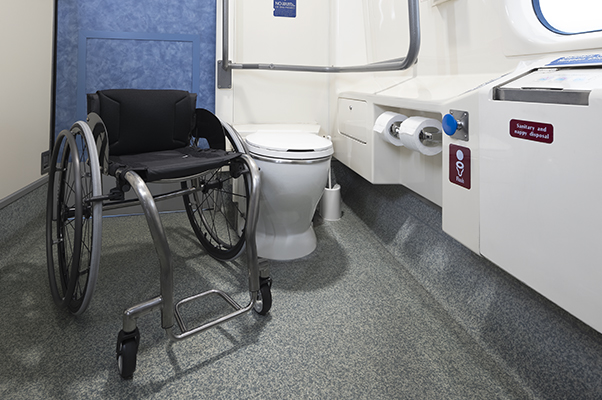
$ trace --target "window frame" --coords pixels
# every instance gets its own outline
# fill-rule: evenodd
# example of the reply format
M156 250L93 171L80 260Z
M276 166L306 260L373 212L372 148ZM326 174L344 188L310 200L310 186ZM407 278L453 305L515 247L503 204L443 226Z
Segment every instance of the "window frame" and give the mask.
M583 34L602 31L602 26L598 29L591 30L587 31L577 32L569 32L563 31L555 27L549 23L541 9L540 0L532 0L533 9L538 19L544 27L553 32L557 34L568 36L574 35L578 35Z

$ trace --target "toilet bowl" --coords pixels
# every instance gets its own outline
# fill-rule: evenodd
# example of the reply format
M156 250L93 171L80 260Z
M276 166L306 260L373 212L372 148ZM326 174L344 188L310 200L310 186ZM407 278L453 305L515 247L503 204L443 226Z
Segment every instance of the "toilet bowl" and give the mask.
M261 190L258 221L256 233L258 257L276 260L287 260L299 258L308 255L316 248L317 242L312 225L312 219L318 203L321 197L327 181L333 148L331 141L318 135L320 127L316 125L249 125L235 127L244 138L251 157L256 161L261 173Z

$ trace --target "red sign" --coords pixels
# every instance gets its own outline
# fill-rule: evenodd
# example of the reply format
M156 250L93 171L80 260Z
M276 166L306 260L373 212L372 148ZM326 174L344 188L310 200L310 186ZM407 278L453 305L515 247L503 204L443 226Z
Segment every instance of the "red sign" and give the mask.
M512 119L510 122L510 135L513 137L549 144L553 142L553 125L544 123L542 123Z
M471 150L468 148L452 144L450 144L449 169L449 181L467 189L471 189Z

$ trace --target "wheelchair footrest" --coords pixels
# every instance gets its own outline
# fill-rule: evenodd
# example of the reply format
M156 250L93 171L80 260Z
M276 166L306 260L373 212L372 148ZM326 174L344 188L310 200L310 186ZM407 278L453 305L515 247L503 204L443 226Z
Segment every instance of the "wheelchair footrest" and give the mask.
M182 339L186 337L200 332L227 321L235 317L250 311L254 307L254 303L252 300L245 308L240 305L226 293L222 291L213 289L184 299L177 303L174 308L174 312L177 323L182 333L181 335L176 335L176 339ZM227 302L234 310L234 311L230 313L199 326L195 328L188 329L180 313L180 307L184 304L212 295L217 295Z

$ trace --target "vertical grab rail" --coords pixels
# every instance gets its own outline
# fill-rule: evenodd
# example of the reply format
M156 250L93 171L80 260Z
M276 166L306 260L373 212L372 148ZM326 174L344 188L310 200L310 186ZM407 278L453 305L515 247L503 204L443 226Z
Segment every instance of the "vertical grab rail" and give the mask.
M408 0L409 27L410 41L406 56L379 62L356 66L344 66L346 67L328 66L288 65L284 64L262 63L255 63L251 64L243 63L234 63L229 60L229 4L230 0L222 0L222 60L218 60L218 88L230 88L232 69L239 69L275 70L286 71L311 72L333 73L356 72L376 72L400 70L404 70L410 67L416 62L419 52L421 39L420 34L419 5L419 0Z

